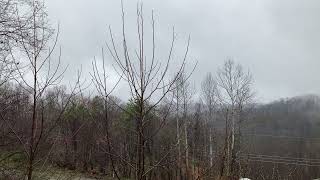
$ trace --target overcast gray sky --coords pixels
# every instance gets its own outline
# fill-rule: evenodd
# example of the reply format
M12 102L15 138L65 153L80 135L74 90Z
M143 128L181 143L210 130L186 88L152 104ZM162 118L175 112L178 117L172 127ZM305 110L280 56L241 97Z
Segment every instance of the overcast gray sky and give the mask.
M155 13L157 37L160 57L164 55L170 41L173 24L178 35L176 59L182 54L188 35L191 34L191 42L189 58L190 65L198 60L198 66L191 79L199 90L199 83L208 71L214 73L229 56L251 71L254 77L254 85L258 101L265 102L284 97L288 97L305 94L320 94L320 77L318 71L320 64L320 0L314 0L303 1L299 0L144 0L143 4L146 17L150 17L152 9ZM45 0L52 24L60 23L60 41L63 51L63 60L65 64L69 64L68 79L75 75L74 71L82 65L87 73L90 69L90 64L94 56L99 56L101 48L108 39L107 28L111 26L116 35L121 35L119 31L121 27L121 8L119 0ZM124 7L126 12L127 34L132 39L136 38L135 15L137 0L124 0ZM121 85L114 94L120 96L127 96L125 87ZM112 62L109 57L108 62L111 76L115 74L111 67ZM146 25L151 23L147 20Z

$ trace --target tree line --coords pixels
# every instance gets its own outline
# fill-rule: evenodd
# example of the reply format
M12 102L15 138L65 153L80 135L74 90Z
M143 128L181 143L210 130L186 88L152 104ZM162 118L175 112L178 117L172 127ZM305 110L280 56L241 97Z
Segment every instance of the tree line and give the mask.
M179 60L174 55L175 51L176 33L173 28L166 59L157 58L157 50L155 20L152 12L150 27L146 26L142 5L137 7L137 18L136 25L137 47L130 47L127 38L129 32L126 28L125 12L122 6L122 31L115 33L121 35L120 39L115 38L114 32L109 27L109 39L101 54L101 61L94 60L89 76L90 82L85 81L81 69L76 74L76 81L67 85L61 83L66 67L61 66L61 49L57 47L59 27L53 29L48 20L48 16L43 2L35 0L0 0L0 53L1 57L0 118L1 131L0 136L0 166L1 176L5 179L11 178L42 179L54 176L58 172L50 172L53 167L72 170L120 179L210 179L237 178L249 175L255 167L250 166L247 156L250 152L247 139L244 135L248 122L257 117L257 110L254 102L253 77L249 70L229 58L214 74L209 72L202 81L200 89L197 93L190 79L197 65L188 62L190 36L186 43L184 52ZM119 78L115 84L110 84L105 54L110 55ZM127 84L130 100L124 101L113 95L120 81ZM89 89L95 89L94 94L85 93ZM201 95L196 99L196 93ZM179 65L172 68L174 63ZM135 52L130 50L136 48Z

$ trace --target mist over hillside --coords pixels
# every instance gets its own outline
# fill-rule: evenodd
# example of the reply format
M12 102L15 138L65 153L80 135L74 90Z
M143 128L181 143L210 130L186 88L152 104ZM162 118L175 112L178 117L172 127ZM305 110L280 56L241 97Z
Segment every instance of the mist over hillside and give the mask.
M160 0L137 1L125 0L0 0L0 180L66 180L75 179L160 180L300 180L320 178L320 97L311 93L320 93L319 76L319 22L317 18L319 2L294 0L280 2L275 0L241 1L226 0L221 1ZM293 98L281 98L308 93ZM56 18L60 23L54 24Z
M252 132L256 132L263 133L278 135L286 135L302 137L313 137L311 136L319 137L318 130L320 123L320 97L315 95L306 95L290 98L282 99L266 104L262 105L258 105L254 110L254 116L255 121L252 123L256 124L255 128L251 129Z
M319 96L313 95L306 95L290 98L282 99L266 104L256 106L253 111L252 117L244 124L243 138L245 142L243 146L247 146L248 154L252 154L247 156L248 160L250 159L254 162L252 166L258 166L272 174L275 168L280 172L290 172L291 176L289 179L311 179L320 176L317 166L320 164L320 157L319 153L320 149L320 100ZM280 173L282 177L289 176L285 173ZM291 172L290 171L293 167L295 170ZM270 175L269 178L273 179Z

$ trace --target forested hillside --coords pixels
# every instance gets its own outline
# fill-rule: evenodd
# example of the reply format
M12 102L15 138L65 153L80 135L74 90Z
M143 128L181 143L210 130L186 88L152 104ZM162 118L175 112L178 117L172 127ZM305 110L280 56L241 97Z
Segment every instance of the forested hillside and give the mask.
M320 158L319 154L320 142L319 134L320 124L320 100L318 96L312 95L307 95L291 98L282 99L268 104L261 105L257 105L254 111L252 119L248 121L248 126L245 128L244 137L247 141L249 154L252 154L251 160L255 162L255 168L260 167L261 170L255 172L257 177L260 171L269 172L269 179L271 174L280 174L282 179L290 175L290 179L311 179L319 176L319 170ZM250 160L250 155L247 156Z
M133 179L140 180L175 179L179 180L222 179L237 179L244 177L255 179L308 179L320 177L320 97L312 95L283 99L269 103L257 103L254 77L249 68L228 57L220 66L214 67L198 82L202 85L195 87L192 78L199 62L190 60L189 56L191 37L187 37L185 43L177 42L177 33L173 27L169 36L168 47L158 46L156 21L153 11L145 16L142 4L138 3L136 10L135 31L127 30L126 12L122 1L120 10L121 14L119 19L121 31L113 31L112 27L107 28L108 37L99 57L89 58L90 66L76 69L63 63L63 51L59 44L60 25L55 26L50 23L45 3L37 0L0 0L0 179L70 179L83 177L101 179ZM122 83L129 98L114 95ZM71 82L64 81L67 68L71 68L73 77ZM158 54L158 49L162 49L166 53ZM112 76L110 68L116 72ZM133 41L128 35L136 37Z

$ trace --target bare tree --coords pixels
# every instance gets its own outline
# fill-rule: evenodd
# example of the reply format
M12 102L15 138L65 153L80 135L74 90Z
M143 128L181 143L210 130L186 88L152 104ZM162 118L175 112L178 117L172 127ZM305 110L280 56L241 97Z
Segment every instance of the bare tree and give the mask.
M219 88L219 102L223 107L226 111L226 139L225 144L224 159L222 164L223 174L228 176L235 175L235 162L236 158L235 139L236 132L235 130L238 117L239 119L239 114L244 106L252 96L252 92L251 88L252 82L252 77L249 71L245 72L240 64L236 64L233 60L227 60L222 68L218 71L217 80Z
M135 131L136 135L136 156L135 169L136 173L135 178L139 180L146 179L146 175L150 172L150 169L145 170L145 146L149 139L146 135L147 124L153 119L146 118L158 105L166 96L170 92L174 89L175 82L176 82L182 73L186 63L189 45L189 39L187 46L182 62L175 73L173 79L168 80L169 68L172 60L172 56L175 40L175 32L173 31L172 39L169 52L168 57L164 64L160 60L155 57L156 48L155 35L155 23L152 12L151 20L152 28L151 53L149 59L147 57L145 34L144 18L142 9L142 5L137 7L137 19L138 49L133 56L130 52L129 53L125 25L125 20L124 11L122 7L122 47L123 56L120 56L120 52L116 47L112 32L110 31L111 43L108 43L108 49L117 65L117 71L119 74L123 74L123 78L128 84L132 98L137 105L138 109L133 115L136 121L136 127ZM163 158L154 164L159 164L159 161L163 160ZM147 105L148 102L152 102L151 105ZM149 168L154 169L156 166Z
M54 30L49 25L44 4L38 0L27 1L26 11L31 13L30 18L25 21L18 21L18 25L17 31L19 35L17 40L22 50L18 54L13 51L9 52L13 60L17 70L17 77L15 77L16 82L28 92L32 95L32 99L31 122L27 122L30 126L30 134L25 142L21 142L28 160L27 165L26 176L28 180L32 179L32 175L34 168L34 163L39 151L39 146L41 141L47 138L60 119L66 106L67 106L68 102L62 108L55 121L50 122L50 126L46 125L47 122L43 113L44 106L42 98L47 91L49 87L59 84L62 79L66 68L61 69L61 51L60 49L58 60L55 64L52 61L52 55L56 46L59 31L54 38ZM71 89L71 95L68 99L73 95L77 86ZM23 69L18 68L19 63L23 63ZM17 57L19 54L19 59L25 59L20 62ZM77 83L78 85L80 73L78 75L78 79ZM26 29L25 26L31 27Z
M175 102L175 111L176 129L176 134L177 148L177 152L178 156L177 161L178 170L177 175L177 179L182 178L182 174L181 170L182 162L181 141L181 124L180 110L182 102L182 96L180 93L180 88L178 88L182 85L180 83L181 78L179 78L176 82L176 87L173 92L173 96L172 98Z
M108 115L108 111L109 97L120 81L121 77L119 79L115 85L109 85L107 82L108 74L107 76L105 61L104 55L104 51L102 48L102 73L98 68L96 58L92 63L92 67L93 69L91 74L92 78L92 80L101 98L103 98L104 102L104 111L105 131L105 136L107 147L107 153L111 162L112 169L117 179L121 179L115 167L114 159L112 155L114 152L112 151L111 142L112 141L110 133L110 119Z
M214 78L211 73L208 73L203 81L202 80L201 86L202 100L204 103L206 107L207 111L207 118L205 118L205 126L209 128L209 132L207 132L207 128L205 128L205 137L207 137L207 133L208 133L209 139L209 149L210 163L210 167L214 166L213 165L213 133L214 127L213 129L214 117L214 109L217 103L217 84Z
M184 134L184 140L185 150L184 148L185 154L185 158L186 174L184 175L188 176L189 166L189 158L190 160L189 153L189 143L188 130L190 122L189 121L188 112L190 109L190 105L192 101L192 98L194 94L194 86L193 88L188 80L188 77L183 71L180 76L178 78L176 84L176 91L175 89L176 94L180 94L181 102L182 115L181 119L183 120ZM179 133L180 135L180 132L176 132Z

